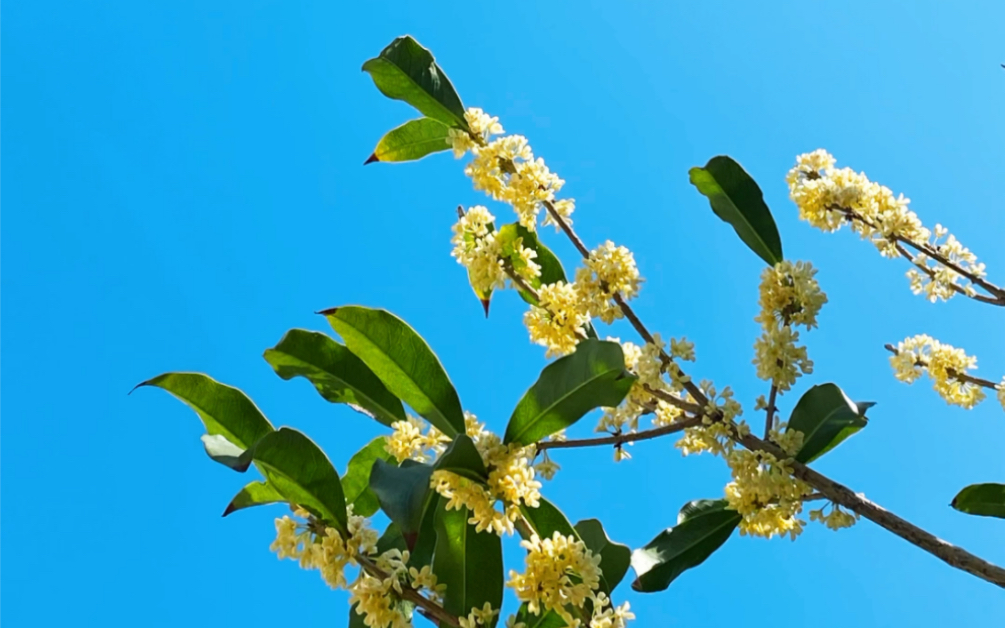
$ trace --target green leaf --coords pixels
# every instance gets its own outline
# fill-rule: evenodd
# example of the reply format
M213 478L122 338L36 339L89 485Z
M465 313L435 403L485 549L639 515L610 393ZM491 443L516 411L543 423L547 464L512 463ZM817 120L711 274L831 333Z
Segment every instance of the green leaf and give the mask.
M410 406L447 436L451 438L465 431L463 411L457 393L438 359L424 340L409 326L399 318L384 310L352 306L331 309L321 312L345 341L348 348L368 366L391 392Z
M638 576L631 586L635 591L652 592L665 590L673 580L685 571L701 564L728 539L743 517L735 511L726 509L727 500L700 500L691 502L680 511L677 525L662 532L646 546L632 552L631 563Z
M496 609L501 607L503 592L503 566L501 538L490 531L476 533L474 525L467 523L471 513L465 508L457 510L438 509L436 521L436 548L433 560L433 570L439 582L447 585L443 605L446 611L461 617L466 616L472 608L481 608L487 601Z
M384 532L378 540L376 548L377 554L381 554L392 549L397 549L404 552L407 548L407 545L399 527L392 521L387 527Z
M537 508L532 508L525 505L520 506L522 513L532 528L531 532L536 533L540 539L551 538L556 531L565 536L573 536L579 539L579 533L560 510L554 504L542 497ZM520 529L521 537L529 538L528 531Z
M224 517L238 510L256 506L277 503L282 503L286 501L281 494L266 482L254 481L246 485L231 501L223 513Z
M501 226L496 240L501 244L503 258L508 259L516 272L520 273L527 264L518 255L519 247L527 248L537 252L534 262L540 266L540 276L527 282L536 290L543 286L566 280L566 275L560 260L551 250L540 241L536 233L527 229L518 223L512 223ZM523 300L533 305L538 305L537 299L528 291L517 287L518 292Z
M385 438L381 436L374 439L352 456L348 463L346 472L342 478L341 482L347 504L351 504L355 515L366 517L372 516L379 509L379 503L375 494L370 488L369 481L372 467L377 460L391 461L394 457L385 450Z
M442 500L434 491L430 490L427 499L418 532L409 548L410 552L409 565L420 569L424 566L432 564L436 541L436 534L435 527L436 513Z
M755 253L771 266L783 260L782 247L778 231L770 211L764 202L762 193L758 185L738 163L728 156L715 156L703 167L694 167L689 171L691 183L708 199L715 214L733 227L740 239Z
M464 108L459 97L448 78L435 62L433 55L408 35L397 38L376 57L365 62L362 69L370 74L376 86L385 96L406 102L428 117L468 131L468 126L464 116Z
M303 377L312 383L322 397L331 403L344 403L388 426L394 422L406 420L406 414L400 400L387 390L378 377L357 357L346 347L324 334L300 329L294 329L287 332L275 347L265 351L264 357L282 379L289 380L295 377Z
M218 434L212 435L206 434L201 437L207 455L215 461L242 473L251 465L251 451L243 449L232 443L223 436Z
M566 625L565 621L554 611L548 611L545 613L538 615L531 613L527 603L523 603L518 610L516 617L516 623L522 624L527 628L564 628Z
M379 459L373 465L369 480L370 487L377 497L381 509L400 529L410 548L414 546L423 522L425 510L433 493L429 488L433 466L407 460L399 467Z
M1005 484L989 483L969 485L961 490L953 500L950 505L958 511L974 515L1005 518Z
M267 435L258 441L253 450L254 460L270 485L289 503L298 505L306 509L329 525L333 525L344 534L347 530L346 502L337 472L323 451L312 441L299 431L285 427Z
M236 470L243 471L247 469L246 459L241 458L244 451L250 449L259 439L273 431L273 427L250 398L238 389L221 383L204 374L196 373L165 373L139 384L135 387L151 386L160 388L170 393L194 410L202 421L210 437L218 436L228 442L225 443L219 438L203 439L204 447L211 458Z
M863 412L874 404L852 402L838 386L832 383L812 386L798 401L790 417L786 431L797 430L804 434L803 444L795 459L803 463L812 462L867 425L867 419Z
M380 162L400 162L417 160L429 154L450 149L451 145L449 138L449 126L437 120L430 118L421 118L409 121L387 133L379 142L372 155L365 163Z
M446 470L471 480L484 484L488 479L488 471L481 456L470 437L463 434L457 436L436 462L434 466L435 470Z
M632 553L628 546L611 541L607 536L600 521L593 519L587 519L577 523L575 527L580 537L588 548L596 555L601 555L601 562L600 566L602 571L601 584L605 593L609 596L622 580L631 563Z
M559 359L545 368L536 383L525 393L512 414L505 435L505 443L531 444L571 425L595 408L616 406L621 402L636 379L626 368L621 346L615 342L588 339L579 343L574 353Z
M358 603L356 604L352 604L349 611L349 615L348 628L368 628L365 622L365 616L357 613Z

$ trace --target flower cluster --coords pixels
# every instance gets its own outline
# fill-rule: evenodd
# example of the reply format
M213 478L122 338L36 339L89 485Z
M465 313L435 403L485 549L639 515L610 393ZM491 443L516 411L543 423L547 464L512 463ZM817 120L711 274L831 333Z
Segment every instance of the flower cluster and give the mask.
M856 523L859 518L857 513L844 512L838 504L830 503L830 513L824 514L824 508L809 510L809 517L811 521L817 521L825 525L830 529L835 531L844 528L850 527Z
M757 377L770 381L781 392L787 391L802 374L812 373L813 365L804 346L797 346L800 333L792 328L802 325L807 329L815 328L817 314L827 299L815 279L816 270L807 262L795 262L784 261L764 270L761 278L759 303L762 311L754 318L762 327L762 334L755 342L755 357L753 361L757 368Z
M531 341L546 347L546 357L565 355L572 352L579 340L587 337L585 329L590 319L588 312L581 307L578 293L574 285L561 281L555 283L541 286L538 292L539 302L537 306L533 306L524 314L524 323L528 329Z
M521 237L509 242L503 242L494 228L495 217L483 206L474 206L464 213L453 227L454 234L451 241L455 245L451 254L462 265L468 269L470 283L477 293L484 294L505 286L508 278L507 265L510 271L527 281L532 281L540 276L540 266L534 261L538 255L533 249L524 246Z
M890 189L871 181L862 173L856 173L848 168L836 169L834 158L823 149L797 156L797 163L786 176L791 198L797 206L801 217L813 226L829 232L837 230L846 223L863 238L871 240L884 257L907 257L917 268L908 273L913 291L917 294L924 293L931 301L948 299L957 291L973 296L974 290L968 278L985 276L984 265L940 225L936 226L934 236L921 222L915 213L908 208L909 200L902 195L895 197ZM921 253L913 257L900 245L905 241Z
M590 551L581 540L555 532L551 538L541 539L535 534L520 544L527 550L525 573L511 572L507 586L513 588L519 601L527 603L529 612L537 616L554 610L570 627L579 625L567 607L583 608L586 600L594 598L594 593L599 587L601 573L599 556Z
M967 378L967 371L977 367L977 357L969 356L962 350L941 342L927 335L923 334L908 338L897 344L896 353L889 359L896 378L901 381L910 384L917 380L926 372L932 378L936 392L948 403L970 409L985 398L985 394L981 387Z
M415 417L409 416L406 421L395 421L391 426L394 430L391 435L385 436L385 448L388 453L394 456L399 463L407 459L419 462L426 462L432 457L434 458L444 451L445 445L451 440L436 428Z
M481 108L470 108L465 111L465 119L469 126L470 132L452 128L449 131L449 141L456 158L462 158L465 153L480 145L486 144L492 135L501 135L504 131L497 118L489 116Z
M675 445L686 456L698 453L708 452L718 456L726 455L733 450L734 442L731 435L734 428L741 437L749 433L749 427L745 422L734 423L734 419L742 414L742 405L733 398L733 392L729 386L724 387L721 394L710 380L703 380L698 385L709 401L703 409L702 419L703 425L685 429L683 435Z
M499 609L493 609L490 602L486 602L482 608L472 608L469 614L465 617L458 617L460 628L475 628L478 626L492 627L495 616L500 612Z

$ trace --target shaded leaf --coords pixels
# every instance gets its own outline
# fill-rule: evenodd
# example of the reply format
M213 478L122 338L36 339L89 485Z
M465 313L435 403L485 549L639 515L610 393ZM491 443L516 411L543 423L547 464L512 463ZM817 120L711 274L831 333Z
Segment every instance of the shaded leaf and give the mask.
M532 528L531 532L536 533L541 539L551 538L556 531L565 536L573 536L579 539L579 534L563 513L554 504L542 497L537 508L532 508L525 505L520 506L521 512ZM521 536L529 538L526 530L520 530Z
M369 480L370 487L377 497L381 509L393 522L397 524L409 547L414 547L423 519L424 513L432 492L429 488L433 466L407 460L399 467L378 458L373 465Z
M330 324L341 335L349 349L373 371L390 392L406 403L450 438L464 432L464 416L458 396L440 362L428 345L412 328L399 318L384 310L353 306L346 306L323 311Z
M953 500L950 505L958 511L973 515L1005 518L1005 484L989 483L969 485L961 490Z
M223 513L224 517L238 510L260 505L278 503L282 503L286 501L282 495L266 482L254 481L245 486L231 501Z
M245 450L232 443L220 434L211 435L206 434L201 437L207 455L215 461L239 472L245 472L251 463L251 450Z
M517 273L521 272L527 265L518 254L520 248L527 248L536 252L534 262L540 266L540 276L526 282L536 290L543 285L547 285L566 280L566 275L560 260L551 250L540 241L536 233L527 229L518 223L512 223L501 226L496 240L501 244L502 251L501 256L510 262ZM533 305L538 305L537 299L528 291L516 286L518 293L524 301Z
M376 551L378 555L383 553L392 549L397 549L404 552L407 548L407 545L399 527L392 521L387 527L377 542Z
M576 530L588 549L601 556L601 585L605 593L609 596L622 580L630 565L632 552L628 546L610 541L600 521L596 519L587 519L579 522L575 525Z
M374 439L350 458L346 471L341 481L347 504L353 505L353 514L365 517L370 517L379 509L379 503L377 497L369 485L371 470L376 460L392 461L394 457L385 450L385 438L381 436Z
M287 380L300 376L311 382L322 397L331 403L344 403L388 426L394 422L407 420L401 401L390 392L373 372L355 355L347 348L325 334L301 329L292 329L286 333L276 346L265 351L264 357L282 379Z
M490 531L477 533L474 525L467 523L471 513L465 508L458 510L437 509L436 514L436 547L432 566L439 583L447 584L443 606L448 612L463 617L473 608L480 608L487 602L497 609L501 607L503 592L503 567L501 538Z
M347 517L345 500L339 476L324 452L312 441L299 431L285 427L267 435L258 441L253 449L254 461L268 482L287 502L301 506L326 523L335 527L345 534L347 530Z
M713 210L718 217L732 226L742 241L754 252L771 266L783 260L782 247L778 231L770 211L763 199L763 195L758 185L738 163L728 156L715 156L703 167L695 167L690 170L690 180L700 193L707 197Z
M468 126L464 116L464 108L458 95L447 77L436 63L432 54L408 35L397 38L382 51L379 56L365 62L361 68L370 74L376 86L385 96L406 102L428 117L438 120L448 125L468 130Z
M424 566L432 564L436 541L436 534L435 527L436 513L442 501L438 494L430 490L424 507L424 511L418 532L411 545L410 550L409 566L413 566L420 569Z
M793 410L786 430L798 430L804 434L804 443L795 457L799 462L808 463L818 458L867 425L867 419L862 413L874 404L852 402L838 386L832 383L812 386L800 399Z
M636 379L626 368L621 346L615 342L588 339L579 343L574 353L559 359L545 367L536 383L530 388L517 405L510 419L505 436L505 443L531 444L571 425L595 408L616 406L621 402Z
M430 118L420 118L406 123L388 132L378 143L372 155L365 163L371 163L375 161L386 162L400 162L417 160L429 154L450 149L451 145L449 138L449 126L437 120Z
M457 436L437 460L434 466L435 470L446 470L471 480L484 484L488 479L488 471L482 458L472 440L465 433Z
M727 540L742 518L736 511L726 509L727 500L701 500L690 502L680 512L677 525L662 532L648 544L632 553L631 563L638 576L631 586L635 591L650 592L665 590L673 580L688 569L698 566Z

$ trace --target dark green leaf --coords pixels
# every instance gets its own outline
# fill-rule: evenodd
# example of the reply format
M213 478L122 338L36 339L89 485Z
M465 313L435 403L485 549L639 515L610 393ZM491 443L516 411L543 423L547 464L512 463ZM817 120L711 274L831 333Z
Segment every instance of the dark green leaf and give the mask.
M536 290L543 285L547 285L566 280L566 276L561 262L554 253L539 240L536 233L527 229L518 223L513 223L502 226L499 230L497 238L502 248L502 257L510 262L516 272L520 273L527 264L518 256L519 247L527 248L537 252L534 262L540 266L540 276L527 282ZM518 292L523 300L533 305L537 305L537 299L528 291L517 286Z
M366 163L371 163L375 161L386 162L400 162L417 160L431 153L447 150L452 147L449 138L449 128L446 124L431 118L420 118L406 123L388 132L379 142L374 152Z
M409 566L413 566L420 570L423 566L432 564L433 557L436 541L436 535L435 526L436 514L442 500L434 491L430 491L425 506L419 530L417 536L413 536L413 541L410 550Z
M239 472L245 472L251 463L251 450L245 450L232 443L220 434L211 435L207 433L201 437L205 449L210 458Z
M616 406L621 402L636 379L626 368L621 346L615 342L588 339L579 343L574 353L559 359L545 368L537 381L520 400L510 419L505 436L505 443L531 444L571 425L595 408Z
M433 570L439 582L447 586L443 605L447 612L463 617L473 608L481 608L487 601L496 609L501 607L503 592L503 567L501 538L490 531L478 533L468 521L470 514L466 508L458 510L437 509L436 528L436 548L433 560Z
M223 513L224 518L235 511L255 506L284 502L286 501L282 495L266 482L254 481L245 486L231 501Z
M458 396L441 364L426 342L407 324L387 311L356 306L346 306L323 311L332 327L341 335L349 349L369 367L392 393L412 407L415 411L449 437L464 433L464 416Z
M757 184L739 164L728 156L715 156L703 168L695 167L690 170L690 180L700 193L707 197L715 214L733 227L739 237L749 248L770 265L774 265L783 260L782 247L778 231L770 211L764 202L762 193Z
M399 527L392 521L387 527L384 532L378 540L376 550L378 555L392 549L397 549L404 552L407 548L407 545Z
M264 357L284 381L299 376L309 380L323 398L332 403L344 403L388 426L394 422L406 420L406 414L400 400L387 390L378 377L357 357L346 347L324 334L300 329L294 329L287 332L275 347L266 350Z
M220 383L206 375L198 373L166 373L141 383L136 387L153 386L167 391L193 409L202 421L210 437L221 436L227 443L218 438L203 439L204 445L211 458L239 471L246 470L245 459L240 459L243 452L251 448L260 438L273 431L273 427L253 402L239 389Z
M350 459L345 473L341 481L347 504L351 504L355 515L366 517L372 516L379 508L377 497L369 486L371 470L376 460L392 461L393 457L385 449L385 438L381 436L374 439L355 454Z
M379 56L364 63L362 69L370 74L377 88L387 97L407 102L426 116L440 121L448 125L468 130L464 115L464 108L458 95L447 77L435 62L433 55L410 36L403 36L397 38L381 52Z
M554 611L548 611L540 615L536 615L530 612L527 603L523 603L518 610L516 617L516 622L523 625L527 628L564 628L566 625L565 621Z
M429 488L433 466L406 460L400 467L379 459L373 464L369 481L370 487L376 495L382 510L392 521L398 525L409 547L413 547L423 522L424 512L432 492Z
M532 508L525 505L520 506L523 515L533 529L531 531L543 539L550 538L557 532L565 536L573 536L579 539L579 534L562 512L551 502L542 497L537 508ZM525 538L529 538L528 531L520 529L520 533Z
M314 442L298 431L284 427L263 437L254 447L254 460L270 485L287 501L301 506L328 524L345 533L347 529L346 503L338 474L325 454Z
M792 413L786 430L798 430L804 434L803 445L795 458L800 462L809 463L826 453L867 425L867 419L863 413L869 407L875 404L866 403L857 404L851 401L839 387L832 383L812 386L798 401Z
M357 613L358 604L352 604L349 613L348 628L368 628L365 622L365 616Z
M968 485L953 499L951 506L957 510L968 514L1001 518L1005 518L1005 484L989 483Z
M587 519L577 523L575 528L588 549L601 556L601 568L602 572L601 583L605 593L609 596L622 580L630 565L632 553L628 546L611 541L607 536L600 521L593 519Z
M484 484L488 478L488 471L481 456L470 437L462 434L457 436L436 462L434 466L436 470L446 470L471 480Z
M632 552L631 564L638 576L631 586L635 591L650 592L665 590L673 580L686 570L698 566L727 540L742 518L736 511L726 509L726 500L701 500L688 503L680 512L677 525L662 532L646 546Z

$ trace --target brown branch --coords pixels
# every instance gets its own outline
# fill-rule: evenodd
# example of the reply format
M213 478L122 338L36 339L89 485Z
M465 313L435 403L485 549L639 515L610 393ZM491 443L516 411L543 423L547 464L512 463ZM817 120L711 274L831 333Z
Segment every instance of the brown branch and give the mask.
M702 407L696 404L684 400L676 396L661 390L654 389L647 384L644 384L645 391L656 398L664 401L689 413L696 415L702 414Z
M639 432L618 434L605 437L559 441L541 441L536 444L537 451L543 451L551 449L560 449L590 447L607 445L620 446L626 443L648 440L682 431L687 428L696 427L702 424L702 417L688 417L669 425Z
M1005 570L939 538L892 513L841 484L832 480L803 464L796 461L788 461L794 476L804 481L827 499L856 513L942 560L951 566L976 576L1005 589ZM769 452L781 460L789 458L778 446L748 434L740 438L734 431L735 439L750 450Z
M961 372L954 369L947 369L947 373L953 378L959 381L969 383L993 390L997 390L998 383L982 378L970 375L964 372ZM888 343L884 345L887 350L896 355L900 354L898 349L893 345ZM929 365L925 360L919 359L915 361L916 365L927 369Z
M906 258L911 263L926 274L930 279L934 280L936 274L934 270L920 261L914 256L899 242L895 242L894 245L899 254ZM999 304L999 299L976 293L969 293L962 287L956 284L949 284L949 286L954 292L978 301L994 305Z
M442 625L445 624L457 628L461 627L457 617L446 611L443 607L428 599L410 586L402 586L401 598L411 602L422 609L424 615ZM357 560L364 569L376 578L384 580L390 576L377 567L375 563L367 557L359 556Z
M769 398L767 402L766 415L766 421L764 435L765 439L769 438L770 433L774 426L774 416L776 409L775 405L776 403L778 392L778 388L777 384L773 383L770 389Z

